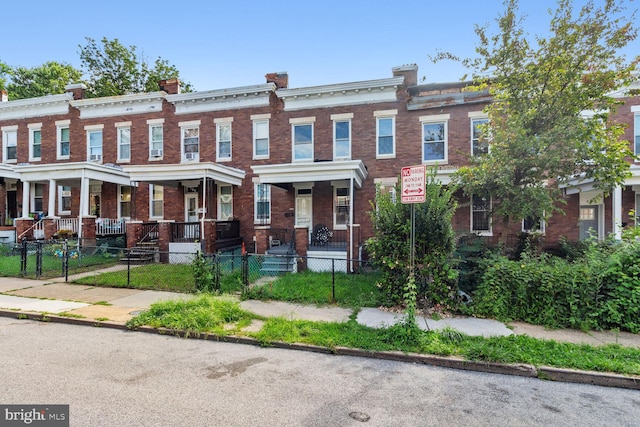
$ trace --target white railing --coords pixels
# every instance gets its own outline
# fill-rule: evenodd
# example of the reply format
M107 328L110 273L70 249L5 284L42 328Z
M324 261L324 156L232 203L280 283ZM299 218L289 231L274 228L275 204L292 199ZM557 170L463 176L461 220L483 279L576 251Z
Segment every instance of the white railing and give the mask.
M104 235L125 234L126 230L126 224L124 219L100 218L96 218L96 235Z
M33 225L23 232L17 237L17 241L20 241L25 235L31 231L33 231L33 239L41 240L45 238L44 224L44 220L40 220L35 222Z
M56 221L56 234L61 230L69 230L72 234L77 234L79 229L79 218L57 218Z

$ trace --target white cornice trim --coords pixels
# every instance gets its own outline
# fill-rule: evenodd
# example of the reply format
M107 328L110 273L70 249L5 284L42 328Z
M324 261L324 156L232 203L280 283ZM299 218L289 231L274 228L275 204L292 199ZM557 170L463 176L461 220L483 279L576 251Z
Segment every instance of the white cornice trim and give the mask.
M95 98L76 100L70 101L71 105L79 110L81 119L90 118L106 117L157 112L162 112L162 103L165 92L152 92L150 93L135 94L107 97Z
M69 103L72 98L70 93L55 95L50 95L42 97L33 98L10 101L4 103L0 103L0 120L13 120L34 117L62 114L67 114L69 110Z
M270 100L270 94L274 92L276 87L274 83L264 84L217 90L187 93L166 96L167 101L175 105L176 114L186 114L233 109L269 106Z

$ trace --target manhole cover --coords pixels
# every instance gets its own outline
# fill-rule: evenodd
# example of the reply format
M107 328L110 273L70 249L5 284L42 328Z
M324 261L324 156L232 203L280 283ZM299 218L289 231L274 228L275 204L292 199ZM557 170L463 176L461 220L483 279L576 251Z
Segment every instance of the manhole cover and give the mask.
M370 417L369 415L361 412L353 412L349 413L349 416L355 420L362 422L366 422L369 421Z

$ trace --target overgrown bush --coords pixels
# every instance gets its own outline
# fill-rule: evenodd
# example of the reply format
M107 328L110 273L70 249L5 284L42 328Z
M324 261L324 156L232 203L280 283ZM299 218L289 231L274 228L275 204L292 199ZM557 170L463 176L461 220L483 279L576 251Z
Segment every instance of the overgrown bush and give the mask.
M640 330L640 243L623 242L613 245L609 242L601 244L590 242L580 248L581 255L573 254L568 260L547 254L533 256L525 253L519 261L510 260L503 256L493 256L482 262L483 274L473 300L473 310L476 314L506 321L519 320L551 327L568 327L584 329L617 328L636 332Z
M198 251L195 255L192 261L191 266L195 282L196 290L200 292L210 292L215 293L220 291L219 283L216 279L215 269L217 265L213 261L210 257L205 257L202 252Z

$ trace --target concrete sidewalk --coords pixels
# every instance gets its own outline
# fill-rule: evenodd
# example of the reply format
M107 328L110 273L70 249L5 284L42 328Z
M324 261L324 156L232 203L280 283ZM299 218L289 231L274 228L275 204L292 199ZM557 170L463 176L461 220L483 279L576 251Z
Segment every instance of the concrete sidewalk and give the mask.
M193 295L180 293L120 288L112 288L64 283L62 279L40 280L0 277L0 311L60 314L65 316L83 318L98 321L109 321L123 324L141 311L148 309L152 304L160 301L192 298ZM468 335L488 337L517 334L563 342L594 345L614 343L626 346L640 348L640 335L623 332L597 331L586 332L575 330L549 330L544 327L515 322L508 325L494 320L465 317L444 318L437 320L419 317L417 322L421 328L427 330L436 330L450 327ZM251 300L240 302L241 308L265 317L283 317L289 319L335 322L347 322L352 314L352 310L338 307L319 307L275 301L260 301ZM402 315L375 308L362 308L356 317L358 323L372 327L384 327L392 325L402 320Z

